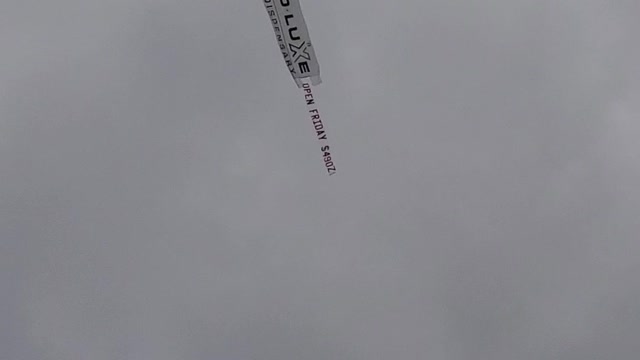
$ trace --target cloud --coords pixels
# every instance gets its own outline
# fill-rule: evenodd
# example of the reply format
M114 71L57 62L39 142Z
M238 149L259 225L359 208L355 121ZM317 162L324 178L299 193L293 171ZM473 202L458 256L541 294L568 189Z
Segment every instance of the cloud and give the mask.
M325 175L301 95L282 64L263 6L228 0L216 2L68 1L45 5L27 1L2 4L3 50L0 73L0 298L0 359L66 359L420 359L634 359L638 334L637 240L640 194L636 189L638 89L635 3L492 1L482 5L448 1L364 2L302 2L325 82L315 89L340 172L330 179Z

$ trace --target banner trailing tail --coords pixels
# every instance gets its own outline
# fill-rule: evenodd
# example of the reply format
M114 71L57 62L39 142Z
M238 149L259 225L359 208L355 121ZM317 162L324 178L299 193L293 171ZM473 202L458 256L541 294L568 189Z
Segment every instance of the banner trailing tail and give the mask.
M322 155L324 165L328 175L333 175L337 172L335 162L332 153L332 149L329 143L326 127L324 123L315 98L313 93L311 84L306 80L302 80L302 87L307 108L308 115L312 123L315 133Z

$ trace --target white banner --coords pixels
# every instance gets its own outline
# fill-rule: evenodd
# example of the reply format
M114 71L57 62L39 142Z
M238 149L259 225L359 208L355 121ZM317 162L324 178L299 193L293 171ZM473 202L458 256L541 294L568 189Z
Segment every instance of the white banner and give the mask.
M287 66L294 80L299 88L302 88L302 79L309 78L312 85L317 85L321 83L320 72L319 65L309 36L307 27L301 11L299 0L263 0L266 9L269 16L281 51Z

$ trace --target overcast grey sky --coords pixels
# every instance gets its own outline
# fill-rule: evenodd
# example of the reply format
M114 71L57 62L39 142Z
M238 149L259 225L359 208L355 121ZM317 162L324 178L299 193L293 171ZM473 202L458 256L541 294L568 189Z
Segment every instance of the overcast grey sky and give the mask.
M176 360L441 360L635 360L640 352L640 53L638 46L640 3L636 0L507 0L301 1L325 82L315 88L338 168L338 175L327 177L302 97L285 68L261 0L146 0L0 0L0 360Z

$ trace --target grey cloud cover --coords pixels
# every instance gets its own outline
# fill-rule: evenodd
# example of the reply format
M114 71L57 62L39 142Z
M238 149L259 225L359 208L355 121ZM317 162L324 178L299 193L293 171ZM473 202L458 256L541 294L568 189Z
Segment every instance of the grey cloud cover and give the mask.
M0 360L124 359L308 360L321 359L573 360L636 359L640 350L640 190L640 135L639 4L635 1L423 1L301 1L322 70L323 84L315 88L340 171L335 177L326 177L301 95L283 65L261 1L36 1L7 1L0 6Z

